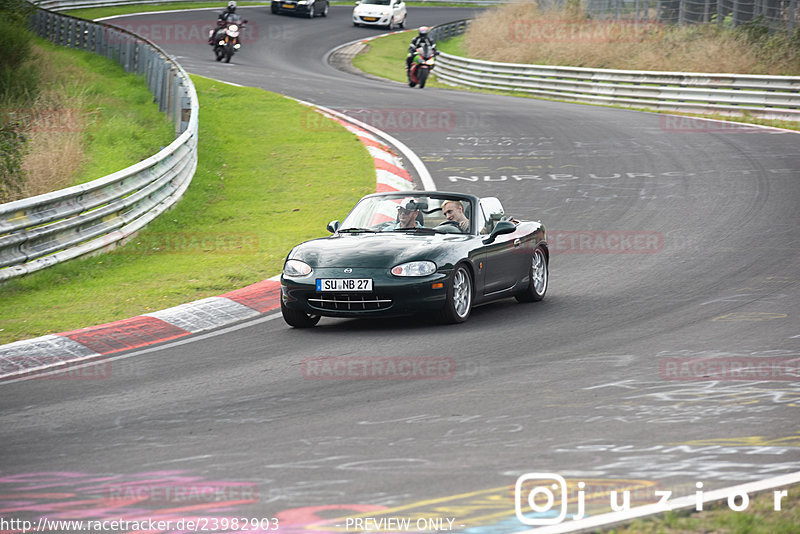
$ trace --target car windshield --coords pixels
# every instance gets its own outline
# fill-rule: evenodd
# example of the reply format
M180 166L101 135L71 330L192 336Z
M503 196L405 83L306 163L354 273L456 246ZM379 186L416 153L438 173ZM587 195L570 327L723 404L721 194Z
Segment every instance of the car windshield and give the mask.
M392 0L362 0L361 4L372 5L390 5L391 1Z
M368 232L408 232L468 234L470 227L468 216L471 211L471 203L466 199L460 199L422 195L407 195L400 194L365 198L361 200L343 222L339 230L341 232L363 231ZM449 213L449 219L444 213Z

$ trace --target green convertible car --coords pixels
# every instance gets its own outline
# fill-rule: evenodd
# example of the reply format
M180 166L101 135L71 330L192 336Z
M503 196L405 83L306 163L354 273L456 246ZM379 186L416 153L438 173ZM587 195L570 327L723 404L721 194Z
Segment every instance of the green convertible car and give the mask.
M543 225L539 222L519 221L506 216L499 200L458 193L406 191L374 194L363 197L342 223L332 220L327 229L334 235L305 242L293 248L286 258L281 278L281 308L285 321L295 328L316 326L321 316L342 317L383 317L430 313L445 323L459 323L467 319L473 306L501 298L514 297L521 302L540 301L547 291L549 253Z

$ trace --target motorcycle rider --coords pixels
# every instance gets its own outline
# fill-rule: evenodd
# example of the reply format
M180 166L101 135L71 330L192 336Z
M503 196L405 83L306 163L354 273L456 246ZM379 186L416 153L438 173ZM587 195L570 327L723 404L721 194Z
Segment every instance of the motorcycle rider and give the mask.
M406 60L406 68L407 74L410 70L412 61L417 48L426 43L433 49L435 56L439 53L436 49L435 41L429 36L430 28L427 26L421 26L418 31L418 34L411 42L408 49L408 54Z
M211 30L209 37L208 44L213 46L216 40L216 35L218 31L226 25L228 18L235 14L236 9L237 5L235 0L230 0L227 5L226 9L218 15L217 22L217 26L216 30Z
M237 5L235 0L230 0L227 5L226 9L218 16L218 22L226 22L230 16L234 14L236 10Z

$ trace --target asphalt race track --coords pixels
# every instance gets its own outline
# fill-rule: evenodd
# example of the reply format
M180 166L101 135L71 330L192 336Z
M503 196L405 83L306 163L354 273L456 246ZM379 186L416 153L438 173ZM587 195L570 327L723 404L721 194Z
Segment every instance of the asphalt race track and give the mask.
M442 327L411 319L375 321L323 319L315 330L292 330L275 314L228 329L142 351L112 362L112 372L103 380L34 380L0 385L1 507L11 517L85 518L154 517L278 518L281 532L354 532L347 519L411 518L442 519L441 530L475 533L513 532L527 528L514 516L514 483L524 472L555 473L593 489L586 509L608 510L608 490L632 489L631 504L656 503L655 489L693 495L699 482L708 490L800 471L797 362L800 355L800 207L800 135L623 110L429 88L422 90L341 72L326 64L325 55L337 45L382 32L351 25L349 7L332 7L328 18L309 19L272 15L261 7L241 9L256 35L228 65L215 62L205 39L169 39L156 31L175 24L206 24L216 15L205 11L122 17L117 24L146 30L191 73L279 92L349 113L385 130L412 148L425 162L438 188L498 197L512 216L545 222L553 250L549 291L544 302L525 305L509 300L477 308L465 325ZM320 363L331 356L342 362L390 362L409 357L435 363L415 376L331 376ZM471 9L409 8L409 26L469 18ZM427 122L402 123L403 111L424 109ZM703 380L703 369L729 370L718 380ZM214 500L197 488L215 487Z

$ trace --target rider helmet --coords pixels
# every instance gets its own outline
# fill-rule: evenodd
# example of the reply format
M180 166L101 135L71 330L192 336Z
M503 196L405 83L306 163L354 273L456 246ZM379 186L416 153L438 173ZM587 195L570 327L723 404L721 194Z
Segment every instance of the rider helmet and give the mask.
M421 26L419 29L419 36L422 37L427 37L429 33L430 29L428 26Z
M230 0L228 3L227 8L228 11L232 13L233 12L236 10L237 5L235 1L234 0Z

